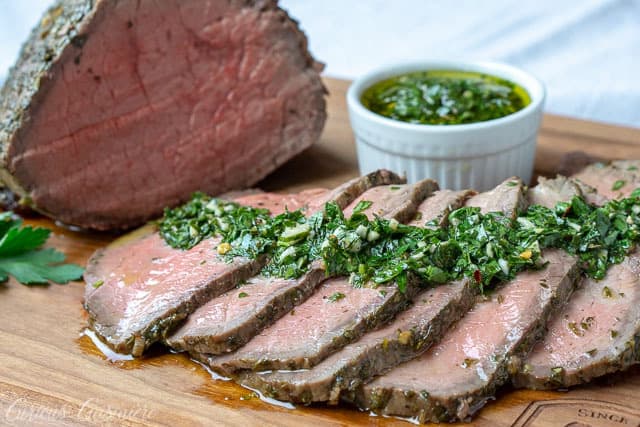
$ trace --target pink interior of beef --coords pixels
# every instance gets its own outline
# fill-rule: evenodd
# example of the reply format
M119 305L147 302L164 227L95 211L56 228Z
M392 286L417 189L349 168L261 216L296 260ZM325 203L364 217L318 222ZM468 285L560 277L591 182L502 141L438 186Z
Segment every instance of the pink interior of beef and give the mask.
M108 3L93 23L96 27L87 38L78 57L60 65L60 74L16 147L11 150L11 165L20 181L39 184L33 188L32 197L36 204L52 212L73 207L63 221L87 216L120 218L135 214L147 217L182 200L198 189L214 194L252 184L297 151L309 145L319 132L309 132L310 124L324 114L321 83L300 52L300 38L292 35L292 24L275 10L246 7L239 10L236 3L221 0L141 2L127 0Z
M235 258L230 264L218 254L217 248L221 241L218 237L205 239L190 250L172 249L158 233L154 232L131 238L120 244L116 243L103 252L95 268L90 270L91 280L86 286L85 300L99 323L125 333L140 327L157 315L160 315L182 298L191 294L216 277L229 271L246 262L244 258ZM318 196L318 192L310 191L298 196L286 195L277 196L267 193L262 193L252 196L251 202L278 210L285 200L295 200L304 204L304 199ZM92 285L97 279L103 282L97 289Z
M272 300L274 295L280 294L289 289L296 286L298 280L292 279L283 279L258 276L248 280L246 284L215 298L192 314L176 333L172 336L172 340L180 339L181 336L196 336L200 335L215 337L227 331L232 330L242 324L257 311L261 310Z
M435 192L433 196L425 200L418 206L416 218L408 224L411 225L421 227L433 220L439 218L444 214L446 214L453 210L457 209L464 200L475 193L469 190L456 191L446 190L447 189Z
M214 363L223 366L230 360L233 367L252 368L254 362L263 359L283 360L289 358L300 360L308 356L313 356L323 347L330 343L332 338L340 336L344 330L371 312L389 298L376 289L367 288L355 289L346 278L333 278L323 283L309 299L295 309L294 314L283 317L234 353L217 359ZM342 298L332 301L331 296L342 294Z
M287 211L293 211L304 208L310 202L324 197L330 191L326 189L319 188L301 191L303 192L289 194L265 193L254 194L237 198L235 200L238 204L267 209L273 216L278 215Z
M609 199L628 197L640 184L632 174L624 170L613 168L599 164L595 164L589 166L582 171L572 176L596 189L597 193L602 197Z
M549 331L544 340L537 344L526 362L544 376L550 375L552 367L561 367L569 374L583 367L605 359L612 353L621 353L640 325L640 321L637 316L638 304L640 300L640 256L636 253L620 264L612 266L603 280L597 281L586 277L580 288L574 292L571 299L563 311L549 323Z
M538 318L541 314L543 302L556 291L552 281L557 281L564 275L567 268L563 263L570 263L570 256L558 253L545 270L524 272L492 294L490 301L479 303L456 324L454 328L438 343L417 359L401 365L394 369L387 375L380 377L371 384L377 387L399 387L403 389L424 390L433 395L446 395L474 389L489 381L499 360L492 360L494 355L498 357L505 355ZM543 287L540 283L545 278L549 283L549 287Z

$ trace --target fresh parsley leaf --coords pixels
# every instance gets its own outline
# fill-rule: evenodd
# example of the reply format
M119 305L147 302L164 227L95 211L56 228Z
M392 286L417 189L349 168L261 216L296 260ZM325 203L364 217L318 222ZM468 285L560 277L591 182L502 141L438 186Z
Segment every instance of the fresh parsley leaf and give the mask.
M30 226L22 227L22 221L14 217L11 212L0 213L0 282L8 281L9 276L13 276L19 282L25 284L44 284L50 281L63 284L82 277L83 269L79 266L71 264L62 264L65 259L65 255L51 248L45 249L39 249L46 241L50 235L51 231L45 228L34 228Z
M34 250L42 246L47 240L51 233L49 229L43 228L33 228L30 226L19 228L15 226L7 230L7 232L0 240L0 257L5 257L15 255Z
M83 273L83 269L79 266L72 264L60 264L66 258L63 254L51 248L25 252L21 254L0 258L0 278L6 279L7 275L11 275L22 284L44 284L50 281L61 284L80 279Z

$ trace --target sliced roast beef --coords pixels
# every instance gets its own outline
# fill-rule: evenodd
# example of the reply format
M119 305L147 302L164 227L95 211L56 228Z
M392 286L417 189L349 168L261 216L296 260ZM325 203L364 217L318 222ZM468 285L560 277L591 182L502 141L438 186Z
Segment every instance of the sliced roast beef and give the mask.
M388 325L366 334L361 338L328 357L310 369L291 371L241 372L238 379L241 384L250 388L259 390L267 396L280 400L308 404L314 402L327 402L335 404L344 393L354 389L402 362L408 361L424 351L444 334L448 328L470 308L475 298L475 294L469 281L463 280L458 282L428 290L417 296L413 305L401 313Z
M580 185L576 182L566 177L558 175L555 179L548 179L543 177L539 177L537 186L531 188L527 194L527 200L530 205L538 204L550 208L554 208L559 201L566 201L570 200L575 196L583 196Z
M490 300L479 303L436 345L415 360L404 364L348 395L348 400L354 401L362 408L389 415L416 417L421 421L448 421L463 420L482 407L498 387L508 379L507 371L525 354L541 333L548 318L570 295L578 274L576 259L557 250L548 250L544 255L550 265L544 270L521 273L513 280L497 290ZM553 206L558 202L580 194L580 189L561 176L554 180L542 179L539 187L528 191L527 198L531 203ZM488 199L479 195L469 201ZM504 212L511 212L505 204ZM500 188L494 191L500 195Z
M176 332L167 338L166 342L175 350L201 353L218 354L232 351L243 345L263 329L304 301L309 297L317 285L325 279L325 273L319 261L311 266L309 271L298 279L284 279L259 275L250 279L239 289L233 289L207 303L194 312ZM345 215L349 216L359 201L364 199L374 202L366 212L370 215L385 216L403 220L414 213L416 201L435 189L435 182L428 181L414 185L390 185L371 188L344 209Z
M525 359L513 380L516 386L537 389L567 387L583 383L605 374L625 369L640 359L640 317L637 312L640 305L640 254L634 253L609 269L604 279L597 281L586 276L562 311L558 312L550 323L546 337L536 345L530 355ZM625 179L638 170L638 161L615 161L609 166L606 175L618 179Z
M394 369L357 390L351 398L363 409L369 409L382 414L417 418L421 422L430 421L437 422L463 420L481 408L500 385L508 379L508 370L513 358L527 351L544 328L545 322L555 308L564 302L572 290L578 271L575 259L557 250L549 250L543 255L549 263L545 270L521 272L517 277L497 290L488 301L480 302L438 343L421 356Z
M636 253L626 258L622 263L611 267L602 281L586 278L571 298L566 307L556 315L550 324L545 339L536 345L513 379L516 386L538 389L566 387L584 383L599 376L625 369L640 360L640 317L638 313L640 305L640 254Z
M342 393L369 381L373 377L404 361L408 360L427 349L433 341L439 338L450 325L467 311L473 300L474 293L468 281L464 280L447 286L441 286L424 292L417 297L413 306L401 313L389 324L375 331L367 333L359 340L334 353L312 368L307 370L295 371L241 372L239 380L243 385L262 391L265 395L282 400L306 403L324 401L337 402ZM452 192L444 189L427 199L419 206L415 222L422 224L436 218L442 226L446 221L448 212L459 207L473 193L469 191Z
M97 229L128 228L161 213L163 208L186 200L196 189L213 194L252 185L318 139L326 119L324 89L318 72L322 67L308 54L306 37L274 0L168 0L159 2L131 0L58 0L45 14L27 40L0 93L0 132L2 180L14 191L40 211L66 223Z
M468 190L454 191L445 189L437 191L431 198L426 200L419 206L414 219L408 224L417 227L422 227L435 219L440 227L447 224L448 220L448 216L450 212L458 208L469 198L476 194L473 190Z
M520 178L516 177L511 177L496 187L492 190L475 195L466 204L480 208L481 213L485 214L491 212L500 212L508 217L515 218L518 212L522 210L526 205L526 198L523 197L525 188Z
M206 239L191 249L186 251L170 248L152 227L146 227L120 239L104 249L97 251L89 261L86 271L85 307L89 314L91 325L102 339L115 350L139 356L149 345L165 336L189 314L212 298L225 292L240 282L254 275L264 264L264 258L255 259L235 258L230 264L217 254L216 248L221 243L218 237ZM363 177L357 178L340 187L340 192L331 192L332 196L344 206L358 196L360 191L373 186L400 182L400 178L387 171L378 171ZM260 195L246 196L245 200L276 211L283 208L285 203L301 205L307 202L287 196L277 197L264 193ZM326 193L304 192L305 195L326 200Z
M578 180L594 188L599 194L605 198L610 199L629 196L631 192L640 186L640 175L634 170L627 170L633 163L615 163L608 165L601 163L592 164L573 176L573 178Z
M307 368L316 364L327 356L360 336L367 330L390 319L395 313L406 306L410 297L417 289L417 281L410 280L405 293L400 292L396 286L390 286L355 288L350 284L348 278L338 277L324 282L312 296L288 315L280 319L234 353L217 357L203 354L196 357L224 375L230 376L241 370L294 369ZM393 203L388 204L391 214L399 218L407 219L413 217L419 204L436 189L435 182L426 180L405 188L389 188L366 193L359 200L369 200L383 196L387 198L389 193L399 192L397 197L392 197ZM384 214L388 211L372 205L364 213L371 217L378 214ZM397 206L406 206L398 211Z

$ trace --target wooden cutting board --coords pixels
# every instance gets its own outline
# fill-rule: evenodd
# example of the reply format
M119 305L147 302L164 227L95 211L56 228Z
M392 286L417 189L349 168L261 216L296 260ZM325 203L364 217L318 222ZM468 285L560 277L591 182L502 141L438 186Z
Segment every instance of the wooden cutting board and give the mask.
M166 425L175 426L198 425L283 425L287 426L312 425L409 425L404 421L371 416L348 407L302 407L292 410L264 403L245 390L229 382L216 381L202 368L181 355L168 354L161 348L154 348L149 356L139 361L110 362L82 332L86 325L86 317L82 307L83 283L73 283L65 286L27 287L12 281L0 286L0 425ZM591 385L562 392L502 391L496 401L489 403L473 421L477 426L640 426L640 368L626 373L603 379ZM333 186L357 175L355 152L344 99L348 82L326 79L329 90L329 119L321 142L286 165L264 182L262 187L269 190L294 190L314 186ZM536 158L536 173L553 174L562 155L573 150L580 150L605 158L640 158L640 129L623 128L547 115L544 120ZM94 250L112 240L114 236L72 232L57 227L48 220L36 218L29 223L53 228L55 234L49 243L68 254L71 261L84 264Z

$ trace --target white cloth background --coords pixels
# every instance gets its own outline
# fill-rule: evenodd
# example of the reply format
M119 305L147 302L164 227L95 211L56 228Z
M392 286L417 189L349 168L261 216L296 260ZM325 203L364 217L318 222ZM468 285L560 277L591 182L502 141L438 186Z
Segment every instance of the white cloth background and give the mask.
M532 1L490 0L281 0L281 5L297 19L309 37L312 54L327 64L325 73L330 76L353 78L383 63L402 60L416 60L428 58L464 58L503 61L526 69L544 80L548 90L547 111L581 118L640 127L640 0L538 0ZM21 43L49 4L50 0L0 0L0 80L14 61Z

